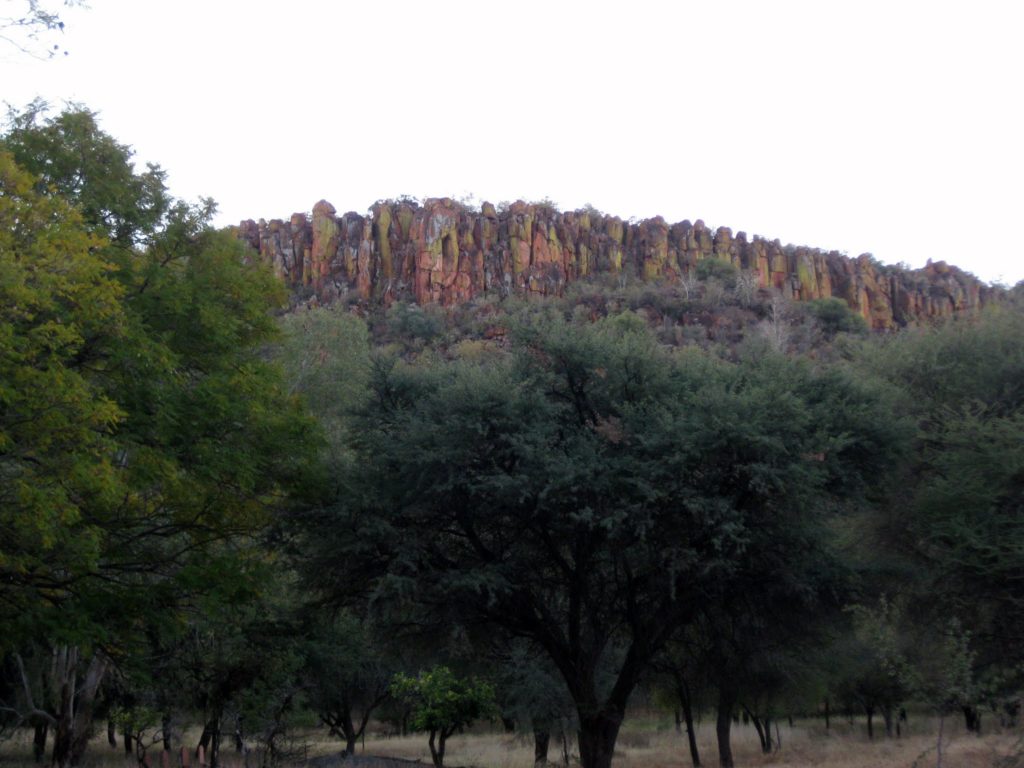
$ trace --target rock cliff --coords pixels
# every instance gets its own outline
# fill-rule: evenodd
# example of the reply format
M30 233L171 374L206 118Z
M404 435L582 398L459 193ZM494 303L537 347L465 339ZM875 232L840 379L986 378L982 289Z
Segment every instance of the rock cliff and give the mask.
M889 329L916 321L977 309L993 297L995 290L957 268L938 261L916 271L884 266L865 254L853 259L834 251L789 245L721 227L711 231L701 220L668 224L661 216L633 223L594 211L560 212L546 205L517 202L500 211L487 202L477 212L449 199L430 199L421 204L413 201L378 202L366 216L351 212L339 216L332 204L322 200L313 207L312 216L293 214L289 220L242 221L236 233L259 253L294 291L311 291L320 303L330 303L353 291L363 299L387 302L399 299L451 305L485 295L561 294L568 283L588 275L611 273L647 280L685 280L701 259L718 258L756 275L761 288L773 288L794 301L838 296L860 312L875 329Z

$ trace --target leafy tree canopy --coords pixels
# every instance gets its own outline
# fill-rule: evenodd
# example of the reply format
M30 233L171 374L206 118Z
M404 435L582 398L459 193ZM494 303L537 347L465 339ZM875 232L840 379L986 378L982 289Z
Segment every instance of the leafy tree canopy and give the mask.
M155 169L137 176L130 165L131 151L99 130L91 113L76 107L44 121L37 110L15 118L0 142L0 443L0 502L2 593L7 642L29 637L76 643L100 643L110 652L143 622L155 620L221 575L225 541L241 552L289 488L299 487L314 446L312 424L286 390L279 368L265 361L261 347L277 333L271 310L283 301L283 289L264 265L252 263L232 236L209 228L210 205L172 204ZM18 155L44 175L34 176L15 164Z
M628 697L654 654L709 601L750 580L761 579L813 597L829 565L821 519L832 498L857 495L866 480L884 467L899 439L894 421L881 417L876 399L835 372L818 373L801 364L769 356L732 365L698 354L674 355L658 346L640 319L628 314L589 324L540 317L517 330L515 353L484 366L465 361L407 366L379 361L373 378L371 400L352 438L357 457L343 499L312 527L310 566L326 588L366 577L379 604L411 596L437 618L457 612L531 639L546 652L567 683L580 715L582 755L588 767L607 764ZM611 659L614 672L606 686L596 674Z
M138 174L134 171L131 148L118 142L99 128L96 114L79 105L74 105L54 116L45 102L37 100L20 112L9 110L7 130L0 144L12 154L17 164L37 178L37 191L62 197L79 208L85 221L113 243L124 246L140 242L160 228L173 205L165 186L166 172L151 163L145 172Z
M458 678L449 667L438 666L414 678L403 674L396 675L391 687L392 694L397 698L407 700L413 707L411 725L416 730L429 732L429 747L435 768L443 768L446 740L460 728L470 725L476 720L492 715L495 711L493 687L482 680Z

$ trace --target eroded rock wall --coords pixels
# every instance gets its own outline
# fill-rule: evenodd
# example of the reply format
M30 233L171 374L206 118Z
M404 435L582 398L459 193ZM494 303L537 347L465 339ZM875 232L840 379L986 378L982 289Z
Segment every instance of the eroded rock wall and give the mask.
M289 220L243 221L237 235L257 250L293 290L311 292L320 303L330 303L353 292L363 299L389 302L397 299L451 305L485 295L558 295L572 281L591 274L612 273L647 280L679 280L691 275L700 259L718 258L757 275L761 288L774 288L793 301L837 296L859 311L876 330L980 308L995 290L955 267L938 262L916 271L882 266L865 254L853 259L837 252L783 244L721 227L713 231L700 220L668 224L661 216L635 223L589 211L559 212L548 206L517 202L500 212L487 202L476 212L448 199L430 199L421 204L405 201L377 203L366 216L351 212L339 216L331 204L323 200L314 205L311 217L295 213Z

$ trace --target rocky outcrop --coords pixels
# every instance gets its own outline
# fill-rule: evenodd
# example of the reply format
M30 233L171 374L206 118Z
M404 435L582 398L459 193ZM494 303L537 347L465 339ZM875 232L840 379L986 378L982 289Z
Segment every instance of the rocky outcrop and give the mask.
M389 302L397 299L451 305L487 295L558 295L574 280L603 272L647 280L677 281L688 278L702 259L722 259L755 276L763 289L775 289L794 301L838 296L860 312L876 330L980 308L996 290L955 267L937 261L917 271L883 266L866 254L852 259L838 252L789 245L721 227L712 231L701 220L668 224L661 216L635 223L589 210L560 212L544 204L515 203L500 211L487 202L477 212L448 199L430 199L421 204L412 201L378 202L366 216L351 212L339 216L330 202L319 201L310 216L295 213L289 220L243 221L236 232L258 252L293 290L311 292L320 303L330 303L353 293L362 299Z

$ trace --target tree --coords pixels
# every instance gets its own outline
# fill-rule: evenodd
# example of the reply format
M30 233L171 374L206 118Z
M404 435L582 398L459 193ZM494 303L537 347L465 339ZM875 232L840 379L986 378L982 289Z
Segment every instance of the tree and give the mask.
M36 177L36 191L42 194L59 196L77 207L86 223L115 245L125 248L145 241L163 228L174 203L165 186L166 173L156 165L149 164L145 173L136 173L132 162L133 150L100 130L96 114L80 105L74 105L54 116L49 116L49 105L38 99L20 112L10 110L7 118L8 126L0 145L12 154L17 164Z
M698 354L674 354L660 348L636 316L624 315L591 324L544 320L519 329L515 354L482 367L465 361L415 366L379 362L372 383L372 398L353 433L354 469L334 507L308 522L309 568L321 589L360 583L377 604L418 605L423 615L442 622L454 613L533 641L560 672L578 710L580 756L586 768L608 767L630 693L669 638L693 621L700 608L733 588L736 577L767 571L796 581L801 573L788 567L801 553L819 553L824 532L819 522L836 496L855 496L866 477L883 469L897 439L892 420L881 417L875 398L841 376L771 356L732 365Z
M719 280L727 288L732 289L738 276L738 270L731 262L716 258L706 258L698 261L695 268L695 275L699 281Z
M809 315L815 319L827 339L831 340L839 333L847 333L865 335L868 330L867 321L844 301L834 297L808 301L805 306Z
M0 152L0 479L0 617L5 627L2 650L10 650L19 640L34 637L41 613L60 600L64 580L60 574L88 571L98 563L97 539L100 535L88 508L109 504L125 489L113 459L115 452L114 432L126 414L81 362L91 349L108 349L123 340L126 318L122 301L123 291L110 265L95 252L102 242L87 232L80 216L64 200L37 195L32 177L17 167L9 154Z
M1019 577L1024 571L1024 402L1024 314L1011 308L996 308L980 316L903 334L864 351L863 362L902 391L901 407L915 418L918 428L911 461L907 466L905 488L885 521L891 547L902 556L917 599L908 604L919 623L931 626L935 635L947 634L951 619L971 628L968 655L973 661L974 683L994 699L1020 687L1021 641L1024 637L1024 584ZM965 702L965 717L971 731L981 727L974 702Z
M502 717L520 725L527 725L532 729L534 740L534 762L536 766L547 766L551 734L560 732L564 740L568 729L566 724L572 722L574 706L562 680L545 655L522 640L513 640L498 652L497 684ZM557 724L559 731L554 731Z
M694 714L699 712L699 697L707 686L708 669L706 663L707 650L703 645L701 635L691 629L666 647L653 663L653 669L663 677L675 709L676 732L685 726L690 757L693 768L698 768L702 765L696 735Z
M293 311L280 320L283 334L275 355L286 374L290 391L299 394L317 420L325 436L324 449L330 454L329 463L336 466L346 458L338 452L343 450L352 413L363 404L368 394L368 385L371 369L369 331L364 320L336 305Z
M874 739L874 715L881 714L885 724L886 736L893 736L894 716L898 709L914 692L913 687L907 680L906 665L908 637L898 627L900 608L883 597L876 606L855 605L850 608L853 623L849 631L832 648L834 659L832 688L841 700L862 709L866 717L868 738Z
M414 678L401 674L395 676L391 691L395 697L409 701L413 707L411 725L416 730L429 732L429 748L435 768L443 768L447 739L459 729L471 725L474 721L491 715L494 710L494 690L488 683L480 680L459 678L448 667L438 666Z
M222 569L226 542L246 558L255 533L269 522L286 489L300 487L313 455L313 426L286 390L279 370L264 359L261 348L277 331L269 310L283 300L283 289L266 266L248 261L244 250L230 235L209 229L210 205L168 204L160 174L134 175L129 152L97 129L90 113L76 110L40 125L34 120L17 122L0 143L54 171L45 183L16 170L7 152L2 155L4 193L0 198L0 263L2 270L0 430L0 523L6 532L0 547L4 602L11 618L4 639L16 648L30 640L52 645L61 675L56 712L23 704L55 726L54 765L78 764L86 747L95 697L113 660L141 642L147 628L169 621L180 606L233 572ZM57 194L64 186L81 216ZM79 171L65 176L65 160Z
M332 735L345 739L347 754L354 755L357 741L364 735L371 716L388 698L393 668L376 648L370 629L351 615L342 614L330 621L320 621L307 646L305 677L309 704Z

